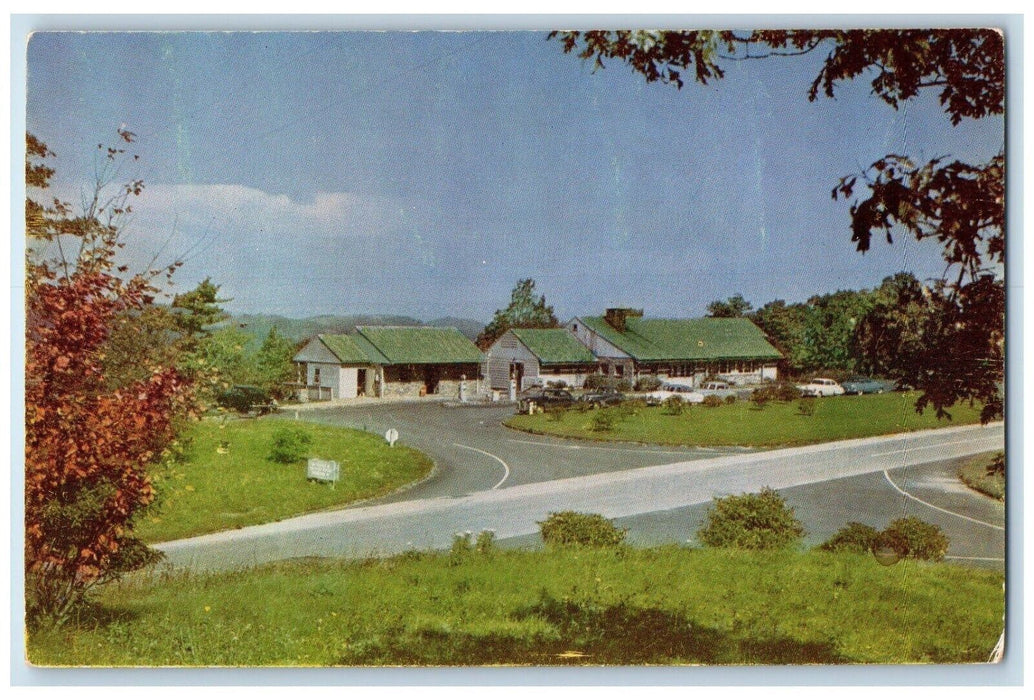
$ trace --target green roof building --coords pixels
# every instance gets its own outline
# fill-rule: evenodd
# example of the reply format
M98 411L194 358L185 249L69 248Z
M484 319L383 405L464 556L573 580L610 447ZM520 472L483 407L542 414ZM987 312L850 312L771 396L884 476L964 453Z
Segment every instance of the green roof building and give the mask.
M403 326L359 326L353 333L319 335L309 341L293 358L304 371L304 396L314 399L339 399L363 396L397 396L458 395L461 382L478 380L483 355L474 344L454 328Z
M544 385L550 382L563 382L569 386L580 387L586 376L598 372L599 366L596 358L582 342L567 328L531 329L521 328L507 330L485 353L484 375L492 389L508 389L511 380L516 381L518 390L533 385Z
M611 307L603 316L586 316L573 318L565 327L599 360L601 371L611 376L632 379L641 375L652 375L695 386L707 376L717 376L735 384L751 384L777 379L777 363L783 357L768 341L762 331L747 318L645 319L641 310Z

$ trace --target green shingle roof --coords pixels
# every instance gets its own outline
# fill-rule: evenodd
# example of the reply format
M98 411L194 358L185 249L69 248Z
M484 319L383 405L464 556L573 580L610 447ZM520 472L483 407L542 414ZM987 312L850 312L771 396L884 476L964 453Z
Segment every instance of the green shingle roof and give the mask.
M482 354L470 340L454 328L426 327L386 327L363 326L357 328L357 333L387 361L371 360L380 364L434 364L479 363L483 360Z
M323 343L338 359L343 364L366 364L371 362L369 354L355 342L354 336L337 334L320 334L319 338Z
M620 332L605 321L603 317L580 317L584 325L638 361L686 361L732 359L778 359L783 356L766 339L762 331L747 318L658 319L627 318L625 332Z
M569 364L594 363L596 358L568 329L512 329L513 334L537 357L542 364Z
M369 362L380 365L388 365L392 362L376 348L372 343L358 332L351 336L357 346L363 350L369 358Z

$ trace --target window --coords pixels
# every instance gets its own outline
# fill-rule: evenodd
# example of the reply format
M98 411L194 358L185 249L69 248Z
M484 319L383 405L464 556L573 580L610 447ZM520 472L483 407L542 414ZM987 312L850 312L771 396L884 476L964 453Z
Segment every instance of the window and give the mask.
M320 376L321 370L318 366L314 369L313 380L313 384L318 385L320 384Z

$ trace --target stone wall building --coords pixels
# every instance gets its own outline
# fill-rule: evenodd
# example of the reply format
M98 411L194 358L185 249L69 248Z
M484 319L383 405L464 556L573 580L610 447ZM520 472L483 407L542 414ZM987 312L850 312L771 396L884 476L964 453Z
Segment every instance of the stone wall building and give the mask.
M293 358L299 368L299 381L304 384L301 398L310 400L354 398L359 396L386 397L437 395L459 396L460 384L465 381L474 384L479 378L483 355L473 343L454 328L394 326L360 326L351 334L325 334L314 337Z
M749 385L778 379L777 364L782 357L781 353L769 343L760 329L747 318L644 319L642 310L612 307L602 316L583 316L572 319L566 326L596 357L604 374L633 382L640 376L651 376L695 386L709 376L716 376L737 385Z

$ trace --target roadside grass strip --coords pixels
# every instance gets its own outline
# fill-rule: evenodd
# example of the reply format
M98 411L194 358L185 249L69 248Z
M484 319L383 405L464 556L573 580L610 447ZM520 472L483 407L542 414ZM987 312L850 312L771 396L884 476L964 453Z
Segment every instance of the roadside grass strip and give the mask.
M970 460L959 469L958 475L962 482L971 488L996 500L1004 502L1006 480L1003 474L989 474L987 469L996 453L992 452L976 456Z
M676 416L662 407L645 407L632 416L617 409L599 409L613 412L615 419L610 430L599 430L592 418L598 411L583 412L568 410L560 416L534 415L514 415L503 423L509 427L531 433L578 439L686 446L711 446L786 447L978 423L981 405L958 404L950 409L951 419L938 419L931 408L920 414L915 411L916 392L871 395L828 397L814 400L811 411L801 411L800 402L772 402L760 409L747 400L715 407L692 405Z
M429 475L434 465L428 456L399 444L390 448L381 437L354 430L315 424L260 419L226 421L206 420L192 426L181 439L185 445L184 457L159 468L153 477L158 496L157 502L142 513L135 526L135 533L147 542L154 543L278 520L384 495ZM310 456L339 462L341 479L332 485L306 480L306 460L284 465L268 459L276 432L289 424L311 435Z
M215 574L159 574L101 588L91 607L65 628L28 635L28 658L33 664L67 666L257 666L763 664L871 664L984 662L1001 633L1004 601L1001 573L961 566L905 560L884 568L872 556L812 551L754 552L667 547L636 549L624 546L606 549L560 548L543 551L499 550L434 553L412 552L392 558L349 562L313 559L282 562L242 572Z

